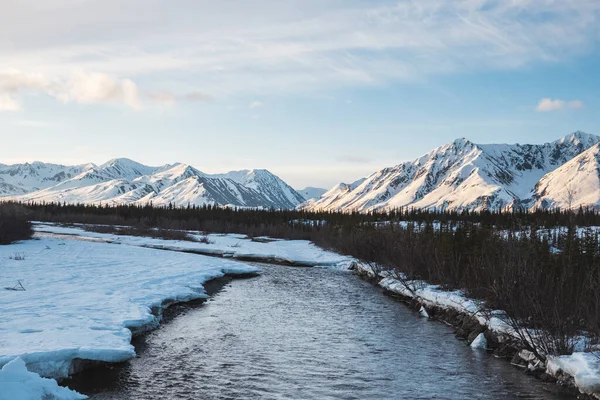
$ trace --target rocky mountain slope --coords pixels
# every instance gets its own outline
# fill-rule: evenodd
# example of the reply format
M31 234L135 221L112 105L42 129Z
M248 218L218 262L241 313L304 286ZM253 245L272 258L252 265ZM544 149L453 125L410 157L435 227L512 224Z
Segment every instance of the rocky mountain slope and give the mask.
M590 206L600 206L600 144L596 144L576 157L566 163L543 177L538 183L535 188L534 201L534 207L545 208L574 208Z
M329 210L362 211L389 209L402 207L433 208L455 210L468 209L472 210L513 208L517 206L529 208L536 207L566 206L556 198L561 196L560 185L570 182L574 185L587 185L576 194L577 201L571 203L575 205L596 205L589 193L600 191L592 182L597 161L592 153L600 141L600 137L582 132L575 132L556 141L539 145L476 144L464 138L458 139L449 144L439 147L417 159L384 169L351 184L338 184L318 199L304 203L299 207L310 210ZM579 172L583 167L589 176L585 182L581 182ZM578 163L577 169L572 163Z
M128 159L121 158L111 160L101 165L88 164L76 166L65 166L38 162L13 165L0 165L0 194L3 198L22 201L82 203L91 204L150 204L161 206L171 204L175 206L201 205L225 205L243 207L282 208L293 208L306 199L279 178L266 170L247 170L215 175L206 174L188 165L179 163L157 167L149 167Z
M303 197L305 200L316 199L320 198L323 194L327 192L327 189L312 187L307 187L298 191Z

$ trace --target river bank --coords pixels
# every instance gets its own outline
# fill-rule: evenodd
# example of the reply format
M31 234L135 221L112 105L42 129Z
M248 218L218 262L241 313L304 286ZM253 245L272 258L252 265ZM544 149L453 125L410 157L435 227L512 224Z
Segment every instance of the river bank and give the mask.
M432 324L380 292L377 288L347 272L314 268L293 268L259 264L260 276L246 280L234 280L200 306L181 305L181 312L157 329L135 339L137 356L114 372L107 382L85 387L74 386L95 400L190 398L223 399L227 398L290 399L363 399L434 398L458 400L467 398L516 400L520 398L565 400L571 398L555 392L555 385L547 385L480 351L473 351L454 339L452 329L440 324Z
M61 379L94 366L133 360L137 352L131 342L134 337L151 331L158 326L172 305L208 299L206 283L226 276L256 274L257 267L237 262L244 256L265 260L290 260L294 263L345 270L353 266L368 276L368 269L351 258L325 251L305 241L254 241L242 235L210 235L207 243L112 235L84 231L79 228L44 224L39 229L36 240L2 248L0 256L9 260L0 275L2 282L17 281L25 290L0 290L0 303L6 304L8 321L0 323L0 327L11 334L0 354L0 365L20 357L24 360L27 368L43 376ZM473 321L476 304L466 303L466 298L442 296L437 292L411 299L413 305L423 306L423 312L460 328L462 337L472 340L483 335L487 343L502 342L487 332L490 320L482 330L481 321ZM377 276L377 283L390 294L411 298L391 276ZM565 369L555 369L542 378L555 377L569 383ZM521 352L504 342L502 346L505 357ZM217 257L207 257L197 254L197 249L221 252ZM521 358L513 361L527 367L534 360ZM330 285L325 276L318 287ZM577 374L573 374L573 383L577 385ZM329 300L335 303L337 294Z
M256 268L243 263L194 255L88 241L41 238L0 247L0 259L4 260L0 268L0 306L2 310L0 352L0 381L5 386L18 387L19 375L36 374L41 388L47 383L39 377L59 380L97 363L119 363L135 357L135 351L130 342L134 334L152 329L159 325L163 310L172 304L206 298L205 282L228 275L245 275L259 272ZM3 368L18 359L23 365L13 365L11 374ZM10 399L10 391L1 392ZM30 379L30 387L36 384Z
M218 257L206 257L189 248L200 243L137 237L118 237L45 224L43 232L38 232L32 240L0 247L0 259L6 260L0 267L0 305L4 313L0 328L3 332L0 350L0 368L18 359L18 363L0 373L2 385L17 385L22 376L36 377L40 390L46 390L46 378L61 380L81 371L105 363L120 363L133 358L136 354L131 342L134 336L156 328L161 323L163 311L172 305L207 298L204 283L225 276L245 276L259 272L256 268L240 262L243 257L264 260L289 260L290 264L319 266L331 268L347 268L348 258L324 251L305 241L278 243L273 247L272 241L254 242L238 235L219 235L206 246L216 245L223 254ZM16 367L18 374L8 372ZM227 256L226 252L233 252L237 255Z
M357 262L353 269L355 274L383 289L384 293L401 301L411 308L418 311L424 318L440 321L454 328L454 333L459 339L467 342L471 347L484 349L499 358L509 361L512 365L545 382L555 383L565 394L581 398L600 399L600 367L598 358L589 353L576 353L571 356L549 356L545 363L523 347L512 327L505 322L498 311L488 315L480 311L482 308L480 302L466 298L460 291L441 291L434 285L429 285L423 282L407 282L397 278L389 271L376 271L369 265Z

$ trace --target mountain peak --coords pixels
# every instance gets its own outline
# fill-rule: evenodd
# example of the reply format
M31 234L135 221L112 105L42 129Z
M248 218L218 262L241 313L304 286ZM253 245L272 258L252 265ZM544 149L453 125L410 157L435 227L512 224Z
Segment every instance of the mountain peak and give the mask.
M460 138L455 139L452 144L457 145L464 145L473 144L470 140L464 137L460 137Z
M588 145L592 145L596 143L600 142L600 136L599 136L581 131L576 131L563 137L554 142L560 144L568 143Z
M131 166L141 166L145 167L145 166L135 161L128 158L113 158L103 164L100 165L100 168L104 168L118 165Z
M154 205L174 204L181 206L192 204L200 206L208 204L283 209L294 208L305 199L286 183L265 169L242 170L230 174L212 175L205 174L188 164L178 163L161 167L149 167L127 158L114 158L99 166L88 164L70 167L51 164L18 164L11 166L0 166L0 180L5 184L0 187L0 196L25 201L39 201L96 204L100 202L108 202L114 204L146 204L151 201Z
M597 156L600 151L600 137L583 132L576 131L552 143L526 145L512 144L476 144L463 137L441 146L414 160L404 162L393 168L385 168L368 176L359 188L340 183L318 199L306 204L303 208L311 210L363 211L391 209L402 207L482 210L487 209L500 209L517 205L530 205L538 183L544 176L585 152L591 182L597 174L592 156ZM576 175L579 158L569 164L569 171ZM561 178L553 181L561 183ZM561 169L561 174L567 169Z
M111 178L124 178L131 179L142 176L151 174L157 170L157 168L147 166L127 158L114 158L99 166L98 170Z
M456 139L446 147L453 148L459 150L470 149L477 146L477 145L468 139L464 137L461 137Z

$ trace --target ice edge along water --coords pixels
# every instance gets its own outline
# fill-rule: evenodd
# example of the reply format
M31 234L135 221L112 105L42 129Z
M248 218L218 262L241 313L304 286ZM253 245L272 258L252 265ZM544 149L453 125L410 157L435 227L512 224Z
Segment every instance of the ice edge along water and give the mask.
M35 228L46 231L46 235L59 234L63 237L43 237L13 245L0 247L0 307L3 311L3 318L0 322L0 366L4 366L0 374L0 399L40 398L38 391L60 398L81 398L72 392L54 388L55 382L40 377L61 378L68 377L74 358L107 362L122 362L136 355L131 344L132 331L158 326L165 302L183 302L206 297L203 285L206 281L223 276L258 272L258 268L234 261L178 252L169 252L141 247L148 244L165 246L182 252L199 243L123 236L86 232L80 229L44 224ZM253 242L242 235L210 235L212 243L207 245L213 250L222 252L237 250L240 254L284 258L322 267L348 269L351 259L321 249L305 241ZM3 290L15 286L19 281L26 290Z
M379 286L391 292L404 297L417 299L423 304L449 309L454 309L461 313L473 316L478 320L481 325L501 336L515 336L514 330L499 316L503 311L493 311L490 315L481 313L481 302L464 296L460 290L452 291L443 291L436 285L432 285L422 281L415 281L403 282L387 270L375 270L370 266L357 261L354 266L358 273L377 280ZM576 388L582 393L600 399L600 354L577 351L571 355L565 356L549 356L546 367L546 372L550 375L556 377L563 373L573 378ZM470 345L475 349L481 349L486 347L485 338L481 333ZM422 307L421 316L428 317L426 310Z

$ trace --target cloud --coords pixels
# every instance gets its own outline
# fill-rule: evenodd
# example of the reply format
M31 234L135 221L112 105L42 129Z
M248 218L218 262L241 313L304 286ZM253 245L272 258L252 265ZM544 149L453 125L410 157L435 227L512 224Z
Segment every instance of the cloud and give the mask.
M162 105L170 106L174 104L176 99L174 94L170 92L166 91L162 91L158 92L151 92L146 94L146 98L151 101Z
M0 111L16 111L21 109L21 103L16 96L29 93L49 95L65 103L74 102L82 104L93 104L106 103L121 104L136 110L142 109L144 101L164 105L172 105L179 101L201 101L208 102L213 100L211 95L198 91L193 91L181 94L175 94L169 91L142 91L132 79L114 77L104 73L79 71L64 79L52 79L39 73L30 73L15 69L0 70Z
M160 104L169 106L174 105L177 101L188 102L211 102L215 99L210 95L200 91L194 91L181 94L176 94L169 91L161 91L157 92L151 92L146 94L145 97L152 102Z
M0 93L11 94L15 94L25 90L50 90L52 87L52 82L42 75L38 73L26 73L17 69L6 69L0 71Z
M259 101L254 101L250 103L248 107L251 109L256 109L264 107L264 103L263 103Z
M145 82L176 92L171 85L175 82L204 90L217 98L241 94L323 91L331 88L382 85L398 81L424 81L431 76L495 69L515 69L569 60L573 56L592 54L598 43L597 27L600 23L600 2L593 0L564 1L560 0L471 0L383 1L295 0L280 2L262 0L239 2L233 10L228 2L184 1L178 6L165 2L107 0L101 1L47 0L43 2L13 2L0 14L0 35L12 39L0 42L0 55L15 68L26 70L33 65L45 76L64 81L73 70L99 71L114 77L127 77L135 82Z
M102 73L91 73L79 72L58 91L56 97L65 102L74 101L84 104L90 104L107 102L110 103L122 103L134 109L138 110L142 108L140 100L140 93L136 83L129 79L118 79Z
M545 112L558 110L565 109L571 109L582 108L584 105L582 101L578 100L566 101L558 99L544 98L539 101L539 102L536 108L538 112Z
M53 79L38 73L30 73L15 69L0 71L0 111L14 111L20 109L20 102L14 97L23 93L43 93L51 96L65 103L74 102L85 104L106 103L120 103L135 109L141 109L139 88L132 80L115 78L103 73L78 72L67 79Z
M22 108L19 102L13 98L8 94L4 93L4 94L0 93L0 112L5 111L12 111L10 112L18 111Z
M193 91L179 96L178 98L184 101L201 102L211 102L215 99L211 95L200 91Z
M343 155L336 157L336 161L343 163L360 164L364 164L372 162L372 159L361 156L353 155Z

